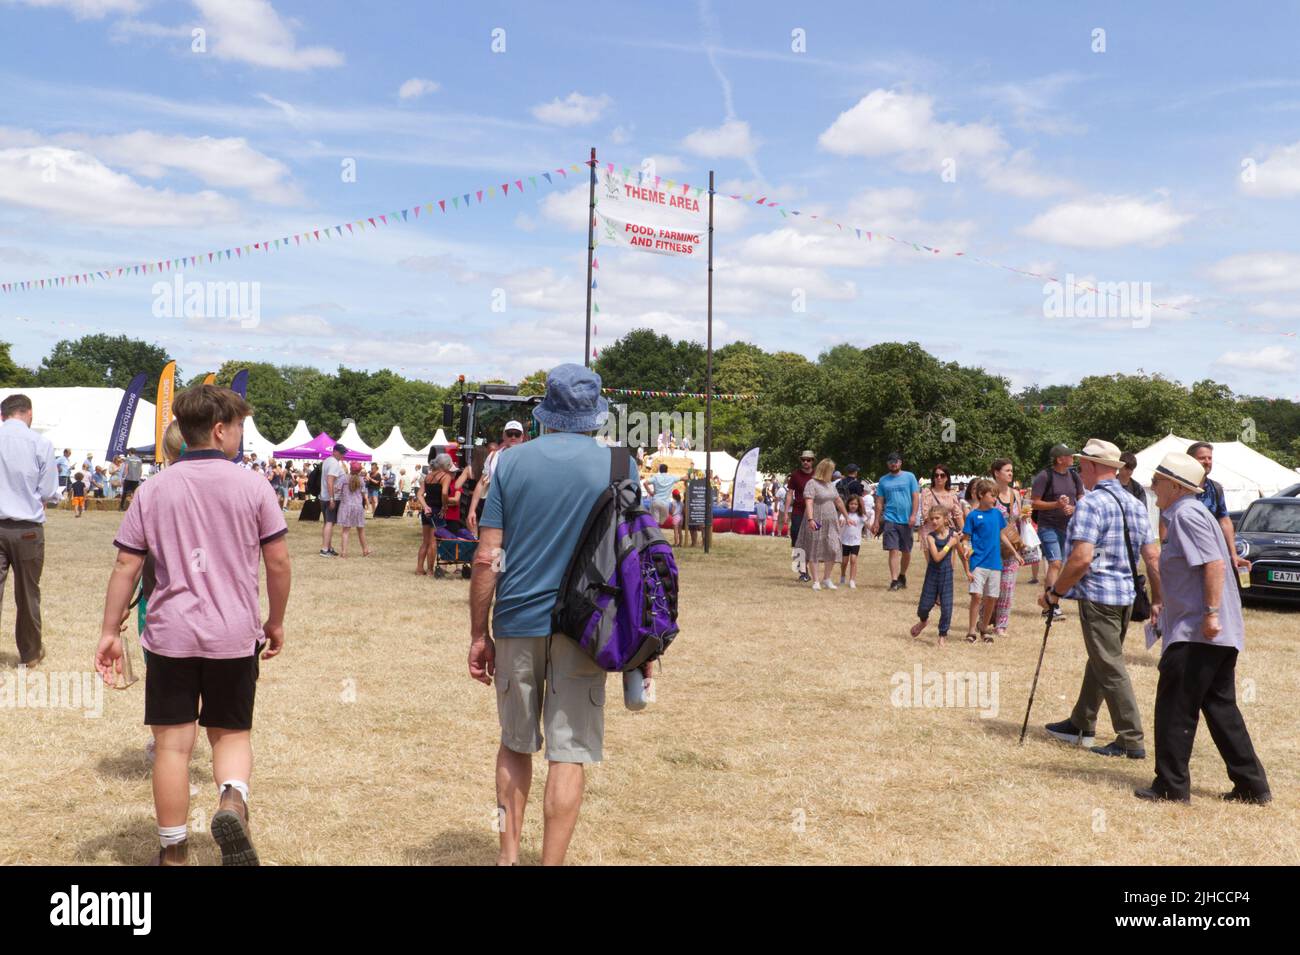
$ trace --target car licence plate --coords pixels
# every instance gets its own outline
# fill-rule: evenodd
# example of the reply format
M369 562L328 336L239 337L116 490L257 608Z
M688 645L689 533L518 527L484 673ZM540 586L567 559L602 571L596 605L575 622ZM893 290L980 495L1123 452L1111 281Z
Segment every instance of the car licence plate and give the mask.
M1294 571L1271 571L1268 572L1268 578L1270 582L1300 583L1300 572Z

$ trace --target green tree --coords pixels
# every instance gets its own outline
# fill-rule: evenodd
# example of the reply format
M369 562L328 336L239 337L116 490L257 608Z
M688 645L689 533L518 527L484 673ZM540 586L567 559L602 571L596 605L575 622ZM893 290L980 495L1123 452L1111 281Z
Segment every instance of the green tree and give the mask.
M27 370L16 364L11 357L11 344L7 342L0 342L0 387L24 387L29 384L30 374Z
M147 399L156 394L159 376L170 359L162 347L122 335L93 334L74 340L60 340L43 361L36 374L39 384L52 386L91 385L125 388L137 373L144 372L148 375L143 394ZM98 380L89 380L86 369L98 376ZM178 367L177 378L181 378Z

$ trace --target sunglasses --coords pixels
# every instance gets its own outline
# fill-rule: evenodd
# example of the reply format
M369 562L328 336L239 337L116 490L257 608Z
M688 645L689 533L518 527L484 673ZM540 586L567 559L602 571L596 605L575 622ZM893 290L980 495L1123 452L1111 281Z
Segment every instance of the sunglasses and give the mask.
M812 462L816 459L812 458L800 458L801 462Z
M523 431L511 430L505 432L505 437L523 437Z

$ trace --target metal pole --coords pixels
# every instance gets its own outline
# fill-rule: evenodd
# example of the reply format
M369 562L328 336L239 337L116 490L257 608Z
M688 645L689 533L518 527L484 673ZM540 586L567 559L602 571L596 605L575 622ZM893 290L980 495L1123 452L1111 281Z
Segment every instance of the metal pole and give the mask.
M710 552L713 518L713 496L711 463L712 429L711 411L713 386L712 381L713 352L712 335L713 265L714 199L714 173L711 169L709 176L708 268L707 301L706 399L705 420L706 464L706 497L707 509L704 536L704 553Z
M586 320L586 332L584 354L584 366L590 368L592 356L592 287L593 277L595 192L596 180L596 149L593 145L590 154L589 212L588 250L587 263Z

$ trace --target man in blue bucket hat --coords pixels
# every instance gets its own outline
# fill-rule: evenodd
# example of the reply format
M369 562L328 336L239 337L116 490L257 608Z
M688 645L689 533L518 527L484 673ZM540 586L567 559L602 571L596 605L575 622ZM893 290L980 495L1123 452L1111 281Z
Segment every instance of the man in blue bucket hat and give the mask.
M499 865L517 862L522 825L532 778L532 754L545 747L549 766L544 799L543 865L562 864L576 824L584 790L585 764L602 760L606 674L571 639L562 635L550 642L549 667L546 653L552 615L563 576L589 512L610 478L610 452L590 437L609 417L599 375L578 364L561 364L548 373L545 397L532 414L548 433L499 453L482 518L471 583L469 671L472 678L496 687L501 738L495 767L500 840Z

